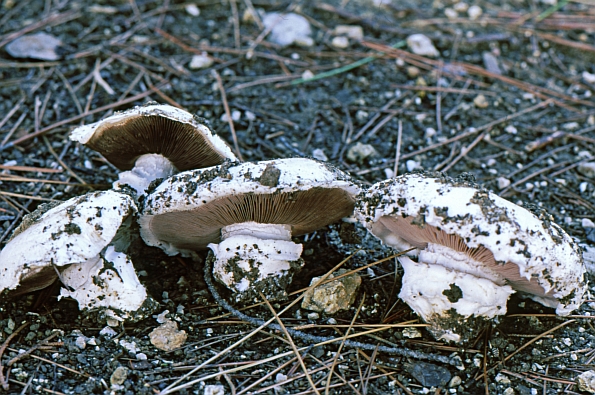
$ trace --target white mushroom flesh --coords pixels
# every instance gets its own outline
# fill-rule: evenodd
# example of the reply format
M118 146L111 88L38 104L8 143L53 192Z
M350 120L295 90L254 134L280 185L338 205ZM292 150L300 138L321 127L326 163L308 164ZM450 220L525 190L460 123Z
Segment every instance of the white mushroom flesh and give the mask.
M506 313L506 304L510 295L515 292L510 286L496 284L490 280L455 270L449 270L445 266L412 261L409 257L401 256L399 260L404 270L403 283L399 296L404 301L426 322L435 324L430 330L436 331L437 339L459 342L462 336L449 328L442 328L439 321L451 317L453 310L462 317L468 317L473 315L491 318Z
M61 274L61 280L64 286L61 290L60 297L71 297L77 301L80 309L86 309L107 308L117 311L119 316L126 318L141 307L147 298L147 291L140 282L130 259L124 253L116 252L113 246L108 246L104 252L94 259L75 265L70 265Z
M487 279L497 284L506 283L537 301L548 306L556 307L557 314L566 315L581 305L586 288L583 276L585 270L578 246L559 226L548 221L543 221L530 212L490 192L465 185L456 185L444 179L417 174L410 174L376 184L363 194L356 208L356 215L372 233L389 245L400 249L415 248L409 255L417 256L421 263L435 263L448 269ZM471 260L456 259L457 253L469 254ZM475 261L482 261L485 267L478 267ZM440 258L436 255L450 256L450 258ZM444 248L454 250L448 253Z
M146 154L139 157L136 161L133 169L119 173L118 180L113 183L113 187L117 189L127 185L133 188L136 192L138 198L145 195L146 190L153 181L160 178L164 179L178 172L174 165L166 158L159 154Z
M222 241L218 244L212 243L208 245L215 255L216 259L213 265L213 273L215 277L229 288L237 292L243 292L271 276L277 277L292 276L295 265L302 253L303 246L292 242L290 227L286 225L266 224L260 224L252 222L230 225L222 230Z
M136 212L134 201L129 196L113 191L103 191L89 194L71 199L48 211L28 227L11 239L0 253L0 290L18 288L21 279L41 269L53 266L59 267L96 260L100 252L113 240L125 219Z

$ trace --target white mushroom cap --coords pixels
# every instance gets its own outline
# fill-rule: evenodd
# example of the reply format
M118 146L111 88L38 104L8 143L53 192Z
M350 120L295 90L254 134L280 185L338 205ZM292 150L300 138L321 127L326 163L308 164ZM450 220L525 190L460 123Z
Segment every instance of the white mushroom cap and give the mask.
M291 226L291 234L295 236L311 232L352 213L355 196L360 189L346 174L321 162L303 158L294 158L250 163L245 163L230 167L225 165L199 170L180 173L166 180L147 196L139 222L141 226L141 235L147 244L160 247L171 255L179 253L189 254L194 251L206 248L209 243L219 243L221 236L221 228L232 224L252 221L260 223L286 224Z
M566 315L581 305L586 288L584 277L585 269L578 245L562 229L547 218L539 218L531 212L487 191L462 182L450 179L442 175L409 174L378 183L361 195L356 208L356 215L372 233L389 245L399 249L418 248L410 255L419 255L419 261L443 266L448 269L487 279L499 285L507 284L546 306L555 307L557 314ZM464 253L472 259L466 260L444 259L444 253L446 249Z
M116 311L121 318L129 318L130 314L140 309L147 300L147 294L146 290L139 280L131 260L124 253L116 252L113 246L108 246L100 255L81 264L68 266L61 274L61 279L65 288L61 288L60 297L71 297L77 301L80 309L90 309L105 308Z
M145 154L160 154L169 160L175 168L181 171L211 166L223 163L227 159L235 161L235 156L225 142L213 133L192 114L172 106L151 103L144 106L139 106L123 112L115 114L96 123L81 126L72 131L70 139L81 143L99 152L111 163L122 170L129 170L133 168L138 157Z
M91 193L71 199L49 210L33 220L25 221L29 227L17 229L13 237L0 252L0 291L7 289L14 290L25 280L34 282L27 291L43 288L55 280L57 275L52 265L59 268L67 265L84 263L90 260L96 260L102 250L109 244L118 241L114 240L124 221L136 213L137 209L133 201L129 196L113 191L105 191ZM33 276L43 271L44 275Z

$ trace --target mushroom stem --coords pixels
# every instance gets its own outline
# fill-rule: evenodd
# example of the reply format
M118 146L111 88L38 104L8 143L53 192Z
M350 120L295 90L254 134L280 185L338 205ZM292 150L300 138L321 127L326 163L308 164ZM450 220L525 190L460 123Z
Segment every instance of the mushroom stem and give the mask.
M479 277L466 273L448 269L442 266L421 261L416 262L402 255L399 260L404 270L403 283L399 297L407 303L426 322L431 325L428 329L439 339L457 342L461 341L461 325L465 325L465 321L474 316L483 319L490 319L506 313L506 306L508 298L514 291L509 285L498 285L488 279Z
M145 154L137 158L133 169L120 173L118 180L113 183L113 187L116 189L124 185L128 185L136 190L138 197L144 196L149 185L153 181L159 178L166 178L178 172L172 162L162 155L158 154Z
M215 258L213 273L216 278L234 292L243 292L261 282L271 281L270 288L277 288L276 283L280 283L280 288L284 288L283 283L287 282L286 277L290 281L293 270L302 266L300 258L303 248L301 244L291 242L291 226L281 224L264 224L253 222L245 222L222 227L222 241L218 244L211 243L207 246L213 251Z
M61 278L65 287L61 289L60 297L71 297L78 301L80 309L93 309L101 307L118 311L124 318L128 318L130 313L137 311L147 300L148 296L145 288L140 282L130 259L123 253L117 252L111 244L98 256L83 262L71 265L62 272Z

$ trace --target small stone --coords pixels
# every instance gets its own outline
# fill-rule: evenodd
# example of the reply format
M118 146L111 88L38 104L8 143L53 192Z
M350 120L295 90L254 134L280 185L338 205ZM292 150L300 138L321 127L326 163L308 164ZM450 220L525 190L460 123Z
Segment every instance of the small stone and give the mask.
M99 335L102 336L109 338L110 338L116 335L118 333L109 326L105 326L99 333Z
M448 20L449 19L455 19L459 16L457 11L452 8L445 8L444 11L444 13Z
M256 115L252 112L248 111L245 111L244 115L246 119L246 120L250 121L254 121L256 119Z
M503 395L514 395L515 393L514 389L511 387L509 387L505 389Z
M327 156L322 149L314 149L312 152L312 157L315 159L322 161L328 161L328 157Z
M580 126L578 122L571 122L563 124L562 123L562 128L566 130L575 130L579 128Z
M204 395L225 395L225 387L222 385L218 384L216 385L206 385L204 388Z
M168 313L169 315L169 310L166 310L161 313L157 315L154 315L153 318L155 318L158 323L162 324L170 320L166 317Z
M187 4L185 7L185 11L190 15L196 17L200 15L200 9L198 8L196 4Z
M369 115L369 113L363 110L358 110L355 116L358 121L363 123L364 122L368 119Z
M579 189L581 193L585 193L587 191L589 184L590 183L585 182L581 182L579 185Z
M437 131L433 128L430 127L425 130L424 138L425 137L426 139L430 139L433 137L437 134Z
M173 321L167 321L152 331L149 335L151 344L153 344L158 349L166 351L172 351L182 346L185 342L187 338L187 333L183 330L178 330L178 324Z
M420 73L420 69L414 66L408 66L406 70L407 70L407 74L410 78L414 78L418 77Z
M428 387L435 386L433 387L445 386L451 379L451 374L449 370L444 367L425 362L417 361L413 363L404 363L403 366L407 372L408 372L421 384Z
M118 13L118 8L111 6L106 6L94 4L94 5L89 6L87 10L90 14L114 14Z
M484 65L487 70L492 73L500 75L502 74L502 72L499 66L497 57L492 53L487 51L485 51L482 55Z
M403 329L402 333L404 338L412 338L410 339L416 338L420 338L422 337L422 333L419 330L419 329L412 327L408 327Z
M16 58L30 58L50 61L54 61L60 59L60 56L56 53L56 49L63 43L61 41L53 36L43 32L38 32L38 33L22 36L9 43L5 48L10 55Z
M498 373L495 378L495 381L498 383L505 385L509 385L511 382L509 378L505 375L501 373Z
M507 179L509 178L502 177L498 177L497 180L498 188L501 190L507 187L511 184L511 180Z
M406 167L408 172L411 172L417 169L421 169L422 168L421 163L413 160L410 160L406 161Z
M314 78L315 74L311 71L307 69L302 73L301 78L304 80L308 80Z
M578 389L581 391L585 391L591 393L595 393L595 371L591 370L587 370L589 371L584 372L578 376L577 375L576 381L578 385Z
M453 5L453 9L458 12L465 12L469 9L469 5L467 3L463 2L460 2Z
M349 41L348 37L344 36L337 36L332 39L331 44L334 47L340 49L344 49L348 47L349 45Z
M586 177L590 178L595 179L595 162L585 162L587 163L582 163L578 165L577 170Z
M265 14L264 13L262 9L246 8L242 16L242 21L248 23L256 23L257 18L259 19L261 15Z
M583 218L581 222L583 228L595 228L595 223L591 220L587 218Z
M355 273L313 288L306 292L301 307L310 310L327 314L333 314L341 310L347 310L354 301L358 289L361 282L361 277ZM330 274L329 279L347 272L346 270L338 270L336 275ZM319 281L321 277L314 277L311 282L312 285Z
M483 12L482 8L476 5L470 6L467 12L468 15L471 20L475 20L479 18L482 14Z
M132 341L120 340L118 344L130 353L136 355L136 354L139 350L139 349L135 341Z
M489 105L489 103L483 94L479 94L473 99L473 103L474 103L476 107L483 109L487 108Z
M239 121L241 118L241 111L237 110L233 110L231 113L231 119L235 122ZM224 122L228 122L228 118L227 113L224 113L220 118L221 121Z
M369 144L365 144L358 142L350 147L347 152L346 157L349 161L356 163L361 163L367 158L373 156L377 156L378 153L373 146Z
M304 16L293 13L282 14L274 12L265 14L262 21L266 29L271 29L269 36L270 41L282 46L288 46L294 44L307 47L311 46L315 43L311 37L312 30L308 21Z
M438 51L434 46L431 40L426 36L422 34L414 34L407 37L406 41L409 48L414 54L425 56L436 57L440 55Z
M458 376L454 376L451 380L448 385L449 388L453 388L457 387L462 384L462 379Z
M193 55L188 67L193 70L200 69L204 69L210 67L214 62L212 58L208 56L206 52L204 52L200 55Z
M288 376L283 374L284 373L277 373L275 377L275 382L277 383L286 381L288 378Z
M582 76L583 80L588 83L593 84L595 84L595 74L590 73L586 71L583 71Z
M334 28L333 33L334 35L339 36L343 35L354 40L361 41L363 38L363 27L356 25L338 25Z
M126 367L120 366L114 370L114 371L110 377L110 383L112 386L117 385L122 385L126 379L128 374L128 370Z
M512 125L509 125L504 129L507 133L512 134L517 134L518 131L516 127Z
M312 312L307 314L307 319L311 321L312 321L316 320L320 318L319 314L315 312Z
M86 337L84 336L78 336L75 341L75 345L80 349L83 350L85 349L87 344Z

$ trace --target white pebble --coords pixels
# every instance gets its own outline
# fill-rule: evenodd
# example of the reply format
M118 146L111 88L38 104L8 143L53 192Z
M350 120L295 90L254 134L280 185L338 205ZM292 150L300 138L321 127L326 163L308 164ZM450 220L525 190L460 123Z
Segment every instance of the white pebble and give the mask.
M200 15L200 9L195 5L197 4L187 4L185 7L185 11L190 15L196 17Z
M421 163L413 160L409 160L407 161L406 162L406 167L408 172L412 172L414 170L421 168Z
M240 120L241 118L241 111L237 110L233 110L231 113L231 120L235 122ZM228 121L228 118L227 113L224 113L220 118L221 121L226 122Z
M265 15L262 20L265 27L271 29L269 36L270 41L282 46L288 46L294 44L301 46L311 46L315 43L310 36L312 32L309 22L305 17L294 13L280 14L281 13L272 12Z
M338 25L333 29L333 34L339 36L343 35L355 40L359 41L363 39L363 27L356 25Z
M595 83L595 74L590 73L586 71L583 71L582 76L583 80L588 83L593 84Z
M302 74L301 77L303 80L307 80L311 79L315 76L313 72L309 70L305 70Z
M409 48L414 54L425 56L436 57L440 55L440 54L433 44L431 40L426 36L422 34L414 34L407 37L406 41Z
M246 120L250 121L254 121L256 119L256 115L252 112L248 111L245 111L244 115L246 119Z
M317 148L312 151L312 157L318 160L323 161L328 161L328 158L323 149L321 149Z
M512 134L517 134L517 130L518 131L516 127L512 125L509 125L504 129L507 133Z
M595 223L591 220L587 218L583 218L581 222L583 228L595 228Z
M445 16L449 19L454 19L458 18L458 12L455 10L451 8L445 8L444 12Z
M345 36L337 36L332 39L331 44L334 47L340 49L344 49L348 47L349 45L349 39Z
M475 20L481 16L483 12L483 11L480 6L474 5L470 7L469 6L468 12L467 10L468 15L471 20Z
M193 56L189 64L189 68L192 69L202 69L210 67L213 63L213 59L209 57L206 53L207 52L204 52L200 55L193 55Z

